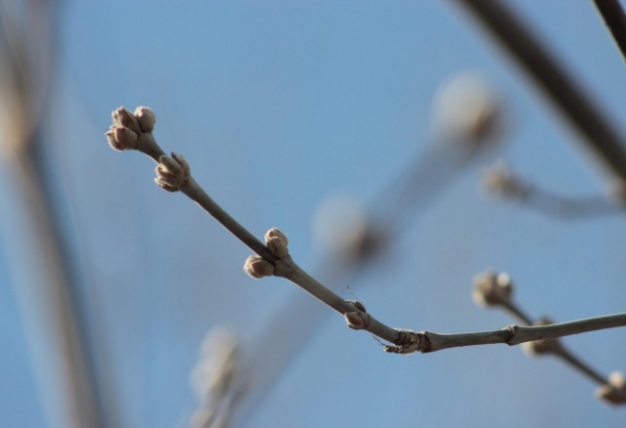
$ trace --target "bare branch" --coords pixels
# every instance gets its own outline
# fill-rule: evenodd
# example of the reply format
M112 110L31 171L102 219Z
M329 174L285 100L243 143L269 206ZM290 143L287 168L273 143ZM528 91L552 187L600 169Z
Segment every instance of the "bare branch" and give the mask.
M286 278L294 283L345 317L350 328L368 331L378 337L393 344L384 348L388 352L406 354L418 351L425 353L456 347L503 343L514 345L526 342L552 338L626 325L626 314L619 314L544 326L535 326L529 327L512 325L495 331L455 334L440 334L424 331L418 333L411 331L391 328L376 319L365 311L365 307L343 299L313 278L296 264L288 253L286 235L275 229L270 230L266 236L266 244L274 238L282 240L282 245L273 247L274 252L260 242L221 208L200 187L190 175L190 168L182 156L173 154L173 157L159 156L158 176L157 183L168 191L181 191L189 196L261 257L267 263L273 266L274 270L268 270L267 274ZM106 133L112 146L120 141L111 141L116 135L115 128L127 127L115 118L124 116L118 109L113 116L115 122L111 131ZM250 259L246 263L246 271L251 270ZM254 271L256 277L265 276ZM152 149L153 154L161 149ZM156 147L156 142L151 139Z
M573 197L567 197L559 195L529 183L521 178L502 162L499 162L485 170L482 181L482 186L489 194L506 199L518 202L525 207L551 217L562 220L581 220L625 213L622 196L617 194L612 197L619 205L612 203L605 196Z

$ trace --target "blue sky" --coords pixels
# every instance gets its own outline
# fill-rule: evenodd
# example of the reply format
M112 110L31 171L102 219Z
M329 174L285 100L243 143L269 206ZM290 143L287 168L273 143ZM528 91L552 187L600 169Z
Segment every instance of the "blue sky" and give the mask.
M334 195L348 195L367 204L407 165L433 142L430 119L433 96L443 80L466 70L484 73L506 102L510 130L497 152L468 167L430 206L418 208L394 244L388 264L371 268L350 285L374 316L392 326L445 333L494 329L513 322L500 313L477 308L470 298L471 277L489 267L509 272L518 286L517 300L532 316L549 315L561 321L624 311L623 217L617 216L581 221L558 221L506 202L486 198L479 190L480 169L500 157L533 183L563 195L584 196L605 192L607 176L544 98L463 11L454 2L416 1L67 2L61 14L59 54L47 130L48 156L69 238L78 262L86 307L93 325L91 335L102 364L112 368L106 384L115 394L121 427L181 427L197 405L189 381L204 335L216 326L227 325L241 333L252 361L276 361L267 334L269 319L297 325L290 317L313 313L310 324L319 325L275 383L260 393L261 398L244 427L392 426L618 427L624 424L623 410L610 408L592 398L595 385L553 359L530 359L517 349L498 346L450 350L427 355L396 356L383 353L370 335L346 329L343 319L280 279L251 280L241 270L249 250L182 195L163 192L153 184L153 162L137 153L114 153L103 138L115 107L149 105L157 114L155 136L163 148L184 154L197 180L224 208L259 237L275 225L289 234L291 255L304 267L323 277L324 258L314 240L312 222L321 203ZM509 1L615 122L625 124L626 69L590 1ZM20 254L20 213L12 208L16 186L5 168L0 201L1 230L0 263L0 334L7 350L0 368L0 427L43 426L44 412L35 382L17 290L32 265L9 254ZM566 338L565 343L603 373L625 369L622 329ZM337 292L350 299L349 290L340 285Z

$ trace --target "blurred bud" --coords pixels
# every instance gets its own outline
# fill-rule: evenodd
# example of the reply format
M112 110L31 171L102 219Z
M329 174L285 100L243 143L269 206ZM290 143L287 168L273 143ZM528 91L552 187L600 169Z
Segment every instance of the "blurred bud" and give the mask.
M522 347L527 354L531 356L536 356L554 352L560 348L560 342L556 339L551 338L549 339L542 339L530 342L522 343ZM543 317L533 323L533 326L538 326L549 325L555 323L549 317Z
M200 401L205 401L210 397L216 397L223 396L228 393L237 376L240 363L239 358L239 354L240 340L234 333L222 328L217 328L208 333L201 345L200 356L198 363L193 371L191 381L194 389Z
M250 276L256 279L262 278L268 276L272 276L274 273L274 266L270 263L259 256L249 256L246 260L244 266L244 271Z
M611 404L619 405L622 404L626 404L626 380L621 372L615 371L610 374L608 384L599 387L595 392L596 397L605 401Z
M484 307L505 304L509 302L513 291L513 284L508 274L504 273L497 274L490 270L477 275L473 278L473 291L472 296L476 304Z
M380 254L386 247L387 235L377 227L368 217L365 211L359 203L352 199L344 197L334 197L322 202L315 215L313 227L316 240L324 251L349 263L358 262L368 259Z
M119 107L118 109L114 110L112 114L114 127L121 127L128 128L137 134L141 134L141 130L138 122L134 115L127 110L123 107Z
M134 115L138 122L141 132L152 132L154 128L156 121L156 117L153 111L149 108L144 106L140 106L135 109Z
M174 153L172 153L172 157L170 157L163 155L159 157L159 163L155 170L157 177L155 181L159 186L168 191L177 191L188 182L190 175L190 169L188 164L182 156Z
M517 199L522 199L526 197L530 191L530 187L525 183L513 174L513 173L504 162L498 162L484 171L482 179L483 188L495 196L506 197Z
M504 130L503 121L502 103L483 77L476 73L466 72L446 81L437 92L434 103L433 121L436 131L455 140L465 142L473 149L484 143L491 142L500 137Z

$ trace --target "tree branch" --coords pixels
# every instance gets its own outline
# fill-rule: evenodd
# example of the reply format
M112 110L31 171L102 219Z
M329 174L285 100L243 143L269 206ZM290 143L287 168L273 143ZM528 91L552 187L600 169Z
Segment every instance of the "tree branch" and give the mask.
M417 351L425 353L456 347L503 343L511 345L626 325L626 314L613 315L544 326L508 326L500 330L457 334L439 334L426 331L418 332L391 328L371 316L360 302L352 302L343 299L313 278L294 262L288 252L288 239L279 229L270 229L265 237L266 246L262 244L228 214L211 198L204 192L191 176L190 167L182 156L173 153L171 158L162 154L158 159L156 183L165 190L172 192L181 191L195 201L219 222L259 255L247 258L244 269L248 274L256 278L273 275L288 279L345 317L348 327L358 330L365 330L394 345L383 348L388 352L406 354ZM122 107L113 113L114 123L106 134L110 145L117 150L135 149L143 151L139 142L144 134L152 132L155 120L152 112L146 113L147 108L139 107L133 115ZM154 160L153 154L161 152L154 139L150 136L151 148L146 150ZM141 120L142 112L151 117L145 124Z

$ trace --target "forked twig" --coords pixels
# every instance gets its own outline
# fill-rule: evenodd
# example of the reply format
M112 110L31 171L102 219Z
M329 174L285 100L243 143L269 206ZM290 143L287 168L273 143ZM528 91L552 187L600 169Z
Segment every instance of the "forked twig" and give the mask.
M514 286L509 275L503 273L497 274L489 269L484 273L475 276L473 283L473 298L477 305L484 307L499 307L516 319L528 326L542 326L555 325L551 319L543 317L534 322L519 306L512 298ZM598 397L615 404L626 404L626 389L619 383L621 378L613 375L613 381L600 374L563 345L557 338L546 338L540 340L524 343L524 347L529 355L554 355L601 387L595 392Z

